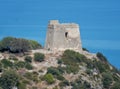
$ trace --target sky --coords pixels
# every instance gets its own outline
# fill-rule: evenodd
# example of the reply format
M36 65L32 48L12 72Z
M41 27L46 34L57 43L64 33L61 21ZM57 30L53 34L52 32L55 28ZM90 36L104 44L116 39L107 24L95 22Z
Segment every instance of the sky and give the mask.
M36 40L43 45L44 45L47 27L48 21L51 20L58 20L62 23L76 23L80 25L80 31L82 42L83 47L87 48L90 52L96 53L97 52L101 52L107 57L111 64L115 66L120 69L120 18L120 0L0 0L0 39L7 36L21 37L24 38Z

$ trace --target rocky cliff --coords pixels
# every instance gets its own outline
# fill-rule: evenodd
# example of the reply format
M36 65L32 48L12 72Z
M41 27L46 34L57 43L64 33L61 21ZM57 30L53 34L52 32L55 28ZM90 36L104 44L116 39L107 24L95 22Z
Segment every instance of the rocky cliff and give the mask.
M63 51L65 52L60 51L58 52L54 52L42 49L38 50L33 50L27 53L21 54L23 53L14 54L6 52L2 53L0 53L0 73L1 71L0 84L1 88L7 89L11 89L15 88L20 89L120 89L120 71L110 64L104 55L100 53L94 54L92 54L86 51L84 51L81 53L75 51L69 50ZM12 75L11 72L10 75L11 77L11 75L15 76L14 73L19 77L17 81L10 79L16 83L13 84L13 86L10 82L9 78L12 78L7 75L6 76L6 71L14 71ZM6 80L7 81L3 81L4 77ZM11 88L7 88L11 85L12 86Z

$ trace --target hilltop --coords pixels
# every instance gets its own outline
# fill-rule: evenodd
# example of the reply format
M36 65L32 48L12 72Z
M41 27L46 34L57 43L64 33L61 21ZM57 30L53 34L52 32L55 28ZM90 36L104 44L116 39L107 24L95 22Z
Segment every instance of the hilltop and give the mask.
M112 65L111 65L107 59L103 54L98 52L99 53L94 54L90 53L86 50L84 50L81 52L73 50L57 51L46 50L41 47L41 45L34 41L35 44L38 44L33 46L33 42L31 45L31 42L25 39L24 39L22 39L22 43L20 38L11 38L15 40L8 39L9 38L8 36L7 41L5 39L5 37L0 43L3 46L0 46L2 49L0 53L0 76L1 74L0 81L0 85L1 89L120 89L120 71ZM28 46L29 45L29 47L27 50L23 50L23 45L26 49L26 45ZM15 47L18 45L17 42L21 45L20 49ZM23 40L25 40L24 42L28 44L23 44L23 42ZM2 44L6 42L8 43L4 45ZM13 45L14 42L14 47Z

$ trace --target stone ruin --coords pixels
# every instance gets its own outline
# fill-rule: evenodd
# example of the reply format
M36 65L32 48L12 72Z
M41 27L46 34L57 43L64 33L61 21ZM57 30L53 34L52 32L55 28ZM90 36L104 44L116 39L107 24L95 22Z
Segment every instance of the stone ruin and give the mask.
M82 51L82 46L80 36L80 32L79 25L74 23L59 23L59 21L57 20L51 20L50 22L49 20L48 28L47 32L45 45L45 49L53 51L63 51L67 49Z

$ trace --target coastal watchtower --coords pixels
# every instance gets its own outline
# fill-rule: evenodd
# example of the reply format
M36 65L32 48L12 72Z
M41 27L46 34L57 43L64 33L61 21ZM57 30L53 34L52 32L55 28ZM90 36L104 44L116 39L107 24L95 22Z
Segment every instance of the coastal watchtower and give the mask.
M62 23L60 24L58 20L51 20L48 25L47 35L46 38L45 49L52 50L58 50L63 51L67 49L77 50L81 51L82 49L81 41L80 36L79 25L74 23Z

